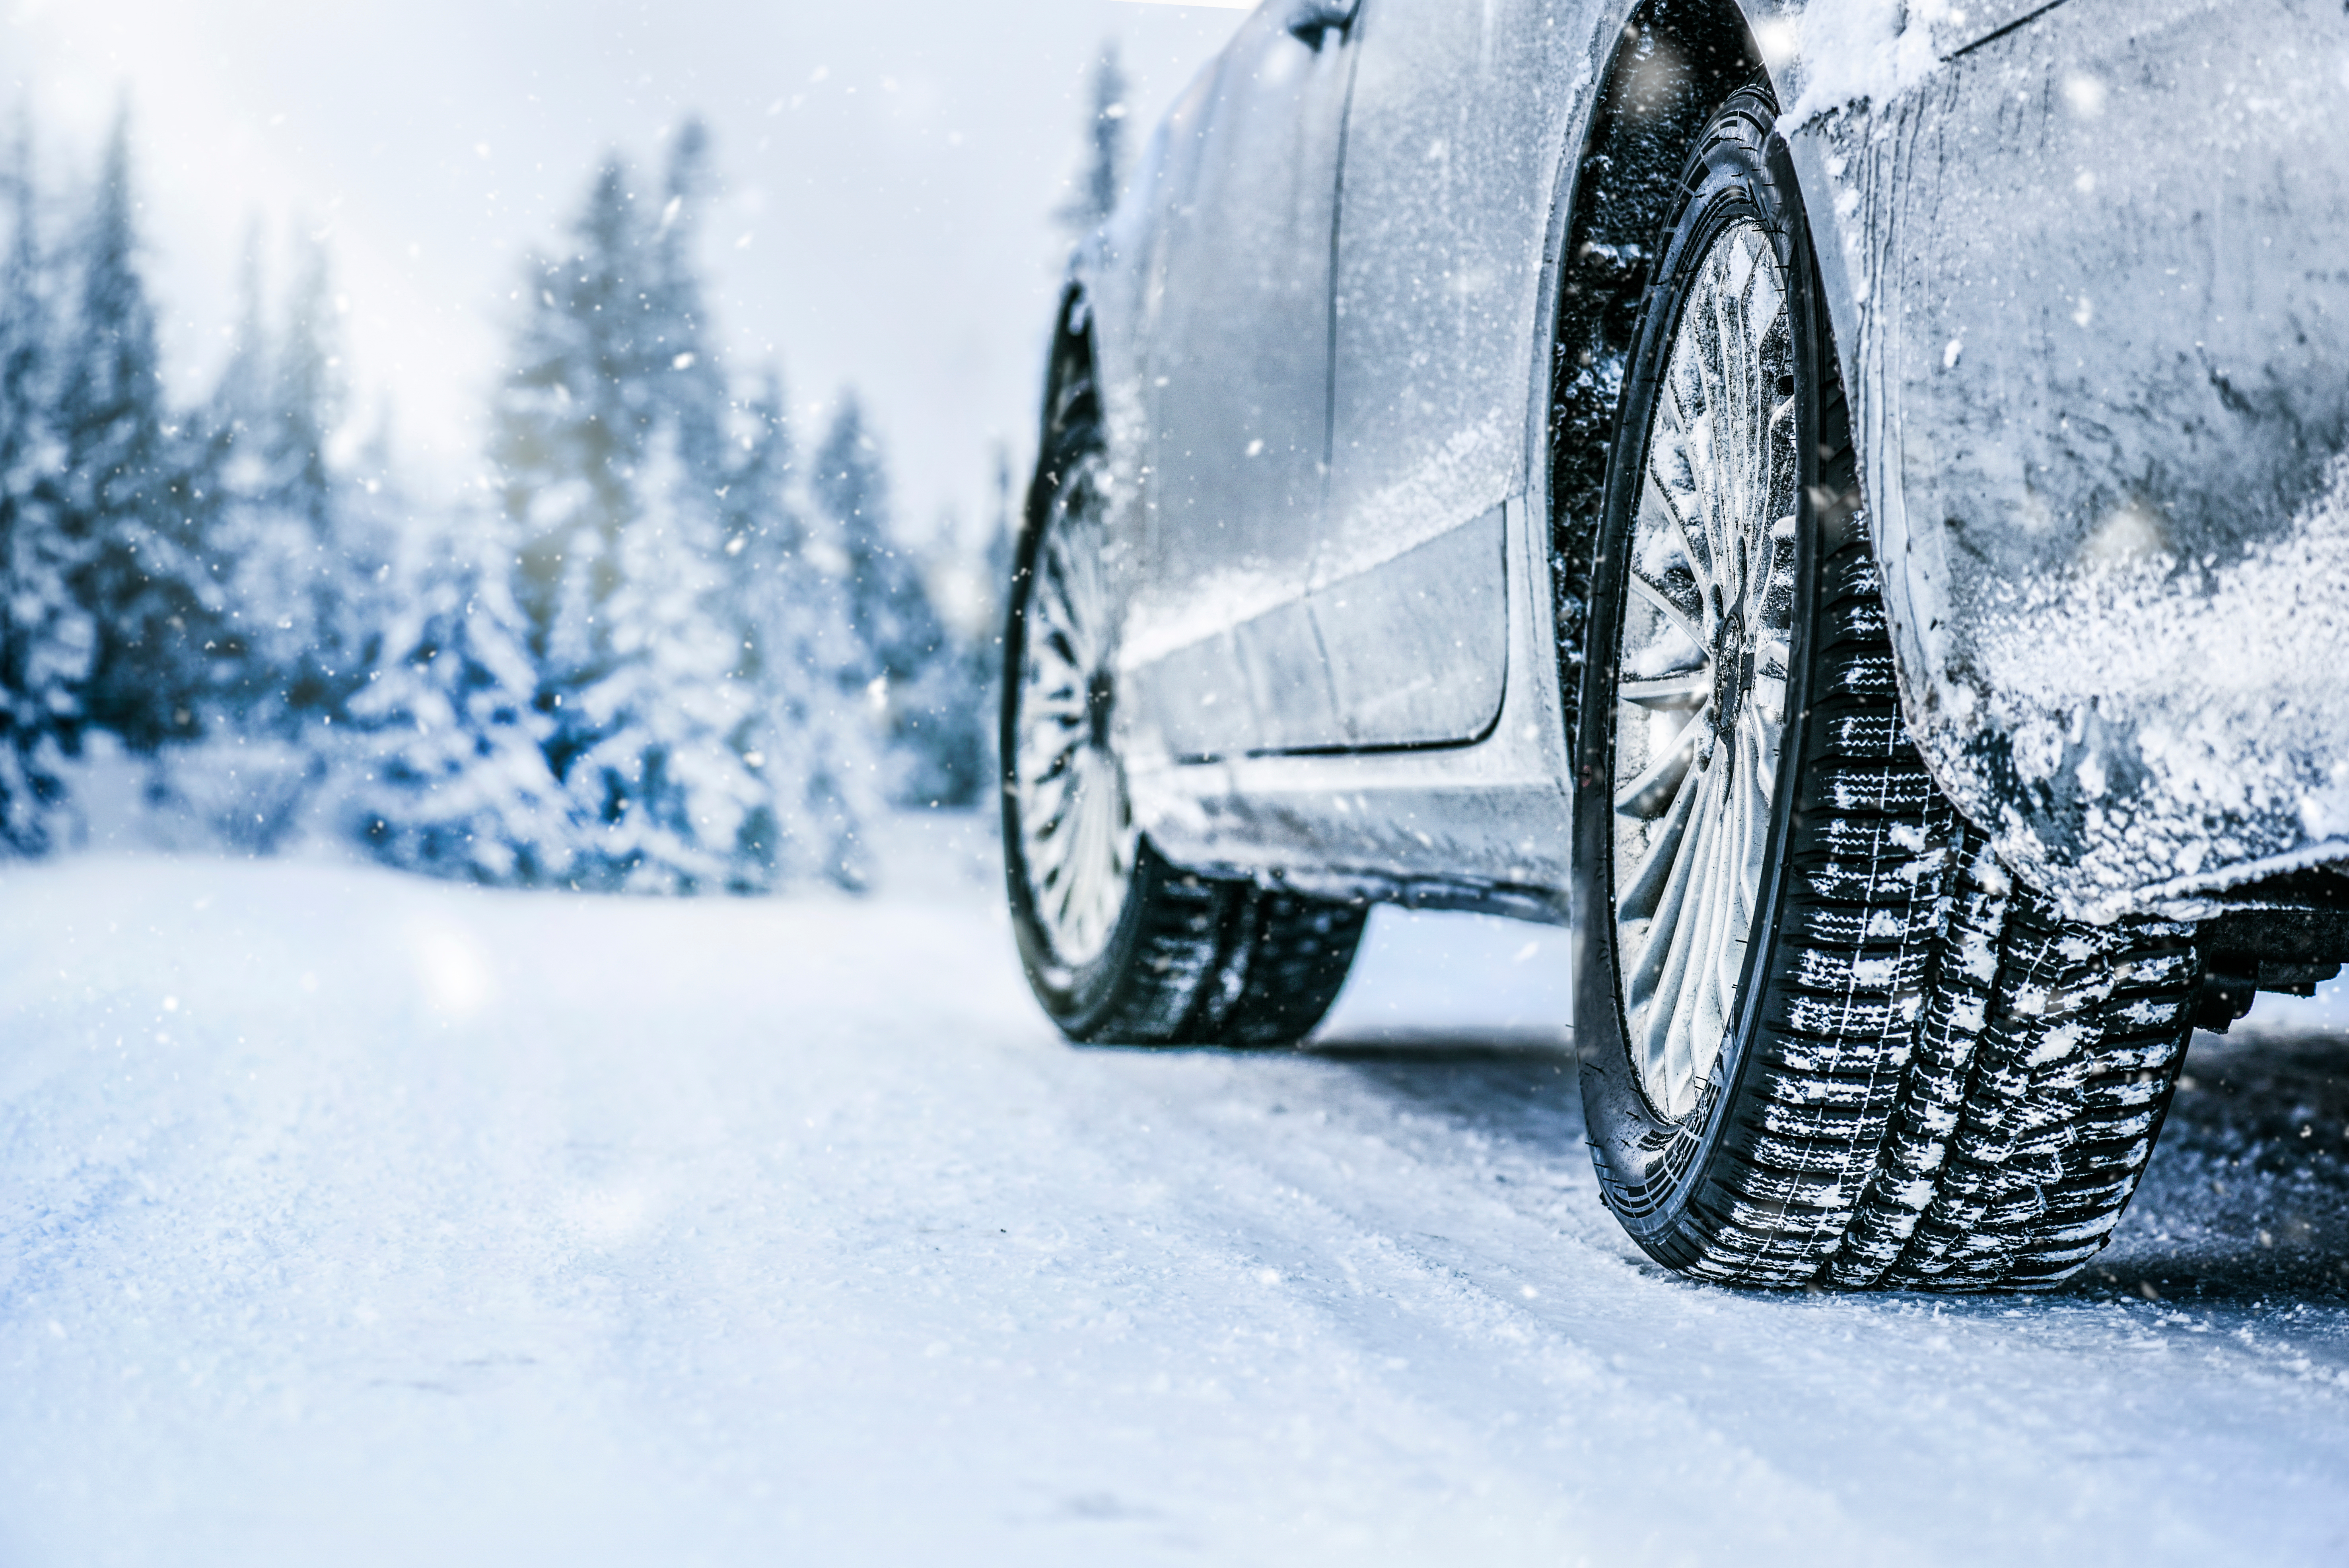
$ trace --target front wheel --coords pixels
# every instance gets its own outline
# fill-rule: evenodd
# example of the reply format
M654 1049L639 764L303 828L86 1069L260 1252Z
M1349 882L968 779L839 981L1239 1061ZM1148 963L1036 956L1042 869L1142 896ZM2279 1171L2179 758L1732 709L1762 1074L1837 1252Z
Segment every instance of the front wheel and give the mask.
M1064 329L1030 518L1017 557L1008 620L1001 741L1005 870L1012 923L1031 988L1049 1016L1072 1039L1113 1044L1272 1046L1297 1042L1317 1026L1343 985L1365 926L1366 908L1182 872L1158 854L1134 823L1119 740L1112 583L1105 518L1108 486L1098 398L1081 336Z
M1933 787L1904 727L1837 377L1812 276L1809 247L1768 94L1752 88L1733 96L1699 140L1636 340L1606 492L1577 748L1578 1017L1589 1134L1606 1201L1645 1251L1673 1268L1736 1284L2006 1289L2056 1284L2103 1246L2144 1170L2185 1048L2197 976L2189 928L2143 921L2088 928L2013 882Z

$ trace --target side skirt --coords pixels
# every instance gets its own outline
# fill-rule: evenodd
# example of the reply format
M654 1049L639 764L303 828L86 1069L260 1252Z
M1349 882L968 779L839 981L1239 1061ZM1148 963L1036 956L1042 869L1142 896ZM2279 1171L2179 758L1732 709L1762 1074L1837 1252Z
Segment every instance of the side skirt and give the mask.
M1129 784L1139 820L1163 855L1185 869L1287 884L1319 896L1362 897L1428 907L1470 908L1562 923L1568 916L1572 797L1558 682L1545 521L1537 528L1537 507L1522 496L1506 502L1508 666L1500 716L1489 734L1469 745L1415 749L1258 757L1192 763L1129 759Z

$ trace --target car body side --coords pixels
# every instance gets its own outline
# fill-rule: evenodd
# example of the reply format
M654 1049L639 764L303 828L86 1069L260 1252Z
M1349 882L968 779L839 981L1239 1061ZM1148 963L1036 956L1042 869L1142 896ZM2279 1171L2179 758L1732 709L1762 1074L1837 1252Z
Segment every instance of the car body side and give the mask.
M1642 72L1691 75L1697 49L1766 67L1782 105L1854 418L1907 715L1937 782L2017 870L2075 914L2214 915L2278 875L2349 857L2349 16L2329 0L2001 0L1967 8L1876 0L1632 5L1626 0L1364 0L1355 36L1284 66L1283 13L1268 6L1174 106L1109 225L1079 253L1071 284L1102 387L1116 486L1111 531L1128 601L1118 720L1137 817L1174 861L1319 891L1564 919L1578 596L1569 463L1600 432L1566 420L1578 386L1607 413L1607 350L1575 352L1574 317L1637 298L1638 258L1606 226L1634 142ZM1309 454L1310 417L1290 418L1284 507L1326 507L1318 521L1274 520L1259 571L1241 516L1178 516L1206 462L1241 471L1267 451L1237 406L1253 366L1186 362L1169 316L1214 309L1237 299L1226 338L1309 396L1315 334L1327 357L1326 446ZM1228 179L1257 144L1214 136L1273 95L1321 117L1338 117L1274 152L1298 169L1333 159L1327 319L1299 304L1277 241L1237 283L1184 257L1200 201L1252 246L1281 221L1282 183ZM1229 445L1221 454L1167 443L1196 429ZM1380 29L1422 35L1382 54Z

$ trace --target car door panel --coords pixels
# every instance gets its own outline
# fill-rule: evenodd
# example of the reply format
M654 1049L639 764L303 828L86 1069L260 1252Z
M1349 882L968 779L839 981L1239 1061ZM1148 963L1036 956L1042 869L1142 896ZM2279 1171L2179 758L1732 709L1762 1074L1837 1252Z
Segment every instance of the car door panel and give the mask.
M1319 634L1310 601L1299 598L1241 624L1235 638L1248 682L1256 739L1252 750L1262 752L1293 751L1320 745L1335 717L1342 712L1334 677L1333 663Z
M1170 758L1174 761L1197 762L1233 753L1246 754L1262 749L1252 712L1253 682L1235 632L1224 629L1167 655L1154 669L1156 717Z
M1413 697L1346 708L1330 738L1363 748L1468 740L1488 728L1497 710L1506 645L1500 552L1488 539L1502 502L1526 487L1533 331L1557 148L1526 128L1557 126L1589 67L1578 29L1543 26L1541 0L1368 0L1358 26L1360 57L1348 120L1334 283L1333 436L1330 499L1314 569L1319 618L1333 655L1406 648L1429 664L1410 672ZM1340 668L1340 688L1367 701L1392 686L1378 676L1350 676ZM1448 606L1456 622L1439 636L1424 619ZM1455 531L1472 537L1436 548Z
M1317 593L1312 606L1349 744L1358 748L1441 744L1475 738L1498 716L1506 690L1506 593L1505 508L1497 505L1466 526L1445 531L1386 564ZM1460 726L1477 715L1477 728L1464 736ZM1505 639L1497 650L1485 639L1495 631Z
M1249 18L1225 55L1196 129L1191 183L1164 215L1163 275L1149 374L1154 399L1145 571L1128 614L1128 681L1183 740L1183 755L1221 755L1260 748L1263 731L1323 733L1338 722L1303 598L1308 592L1323 497L1329 399L1329 285L1338 152L1350 52L1335 32L1317 49L1289 32L1281 13L1270 8ZM1230 701L1218 694L1233 661L1211 651L1177 658L1191 644L1226 634L1247 680ZM1219 683L1217 692L1195 688L1198 678Z

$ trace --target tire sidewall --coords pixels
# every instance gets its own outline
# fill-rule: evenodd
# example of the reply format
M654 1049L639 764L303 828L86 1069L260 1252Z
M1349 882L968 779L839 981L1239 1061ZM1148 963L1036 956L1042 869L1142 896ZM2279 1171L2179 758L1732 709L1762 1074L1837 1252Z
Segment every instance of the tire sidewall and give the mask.
M1578 716L1573 900L1576 912L1575 1015L1587 1129L1603 1194L1636 1243L1661 1263L1682 1269L1698 1261L1701 1241L1688 1227L1692 1209L1706 1207L1704 1189L1754 1067L1763 999L1782 913L1816 652L1819 525L1815 511L1825 340L1806 231L1785 143L1770 129L1766 100L1753 93L1746 118L1759 135L1733 140L1709 129L1690 168L1635 340L1601 516ZM1738 988L1736 1016L1695 1109L1677 1123L1658 1112L1639 1082L1621 1000L1613 923L1615 686L1631 540L1662 377L1698 266L1723 229L1739 219L1754 219L1769 236L1785 283L1797 380L1801 511L1786 712L1756 926Z

